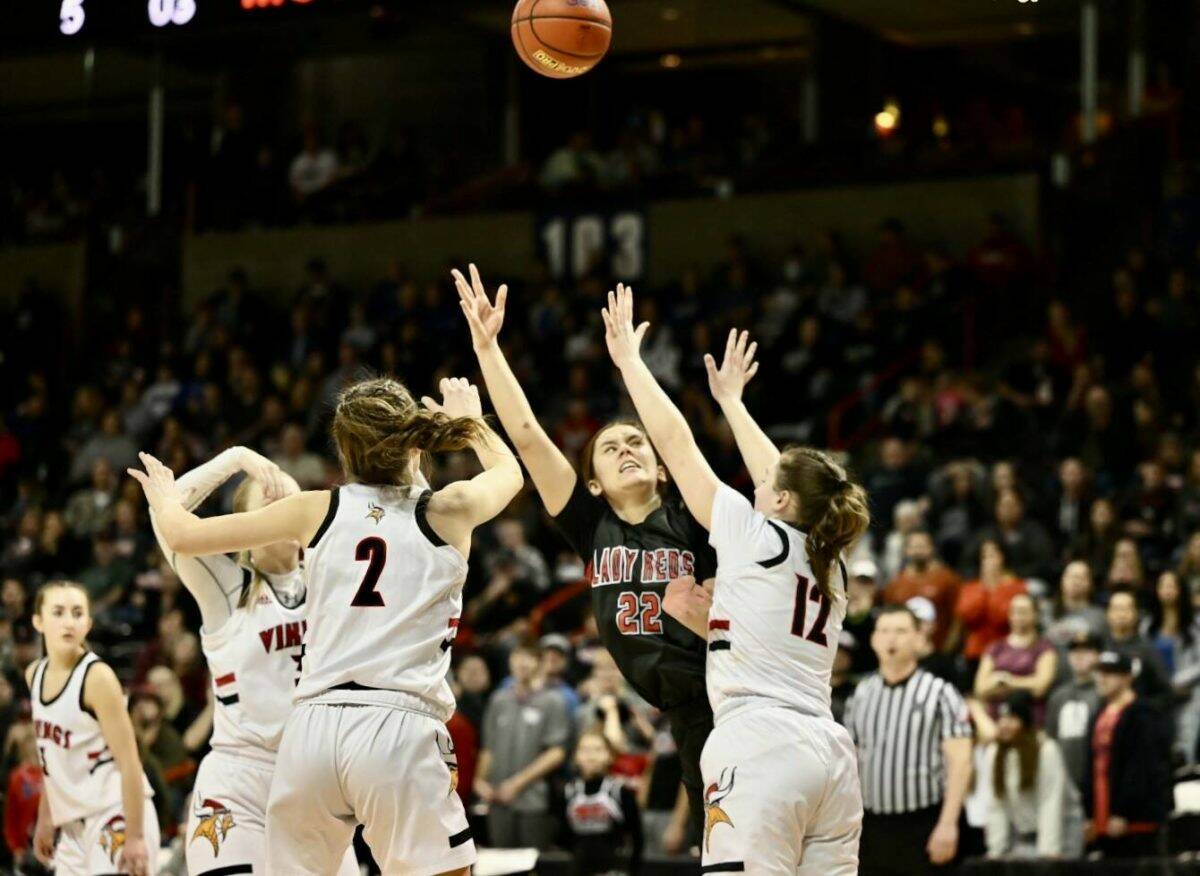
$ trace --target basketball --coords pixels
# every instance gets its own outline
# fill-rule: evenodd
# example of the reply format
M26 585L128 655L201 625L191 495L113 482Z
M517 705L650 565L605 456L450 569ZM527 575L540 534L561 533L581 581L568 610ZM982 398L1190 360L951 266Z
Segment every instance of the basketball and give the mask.
M511 27L512 39L518 54L529 67L541 75L558 79L574 78L591 70L605 55L610 47L612 31L612 17L604 0L519 0L514 10Z

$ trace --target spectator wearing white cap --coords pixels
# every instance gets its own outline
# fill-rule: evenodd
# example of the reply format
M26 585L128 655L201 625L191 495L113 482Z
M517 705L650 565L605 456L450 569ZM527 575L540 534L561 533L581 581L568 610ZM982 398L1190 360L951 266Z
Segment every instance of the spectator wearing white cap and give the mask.
M565 635L552 633L543 636L538 642L542 652L541 671L544 689L560 692L567 704L570 715L574 715L580 706L581 700L577 692L568 679L572 656L572 645Z
M916 618L918 622L917 654L918 664L921 669L956 686L961 688L962 674L953 655L937 650L934 646L934 637L938 622L938 610L932 601L922 596L916 596L907 600L904 605Z
M847 584L847 608L842 630L851 635L857 643L869 643L878 613L878 568L871 559L860 559L852 562L849 567L849 578ZM879 663L872 649L863 646L852 649L851 674L860 676L876 669Z

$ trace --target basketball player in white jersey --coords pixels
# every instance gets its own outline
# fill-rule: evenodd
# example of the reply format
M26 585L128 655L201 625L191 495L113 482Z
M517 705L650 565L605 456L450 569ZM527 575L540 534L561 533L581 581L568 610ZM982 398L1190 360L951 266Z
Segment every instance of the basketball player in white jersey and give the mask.
M714 729L701 756L706 814L702 850L704 871L847 876L857 873L862 804L854 749L847 731L832 720L829 681L846 607L846 574L840 557L864 532L869 522L865 493L826 455L808 448L790 448L781 454L740 404L741 389L756 369L745 335L731 334L721 371L706 357L711 387L722 406L756 485L754 505L719 481L699 449L685 418L661 389L639 355L639 346L648 324L634 328L632 291L619 286L603 313L608 347L649 435L678 485L691 513L708 531L717 555L717 573L712 597L692 582L677 582L669 588L663 608L708 640L707 686L714 713Z
M162 540L174 551L196 555L250 549L290 539L304 544L309 626L296 704L284 727L268 808L268 874L331 874L349 845L356 822L385 874L465 874L477 858L464 811L456 793L457 765L445 725L455 706L447 680L473 529L498 515L519 491L523 479L515 457L482 418L477 388L460 379L442 380L443 403L425 399L422 408L396 380L376 379L356 383L340 393L331 428L348 484L336 490L303 492L247 513L200 519L184 509L170 471L148 454L141 455L147 471L129 470L140 481L155 512ZM468 449L476 454L484 472L434 492L417 485L423 454Z
M196 600L201 614L201 645L209 666L215 704L211 750L198 767L184 838L188 873L201 875L214 870L227 874L265 872L267 803L278 747L300 673L305 627L305 593L298 542L284 541L243 553L236 560L226 555L186 556L172 552L159 542L181 582ZM246 473L235 494L234 511L246 512L300 492L298 485L273 462L245 447L232 447L181 477L177 483L185 508L196 509L234 474ZM358 874L357 862L352 849L347 849L338 876Z
M154 874L160 836L150 788L142 767L124 693L114 671L87 648L86 638L92 624L88 594L78 583L59 581L45 584L34 598L33 626L44 636L46 656L27 667L25 675L31 691L32 717L45 783L34 838L35 856L60 876L91 876L118 872L142 876Z

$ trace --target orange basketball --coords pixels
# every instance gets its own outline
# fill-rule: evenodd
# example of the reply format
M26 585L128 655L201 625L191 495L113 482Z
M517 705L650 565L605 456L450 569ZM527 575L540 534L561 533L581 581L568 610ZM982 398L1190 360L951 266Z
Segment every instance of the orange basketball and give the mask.
M612 17L604 0L519 0L514 10L511 29L513 42L519 56L530 68L544 76L561 79L573 78L589 71L605 56L611 43Z

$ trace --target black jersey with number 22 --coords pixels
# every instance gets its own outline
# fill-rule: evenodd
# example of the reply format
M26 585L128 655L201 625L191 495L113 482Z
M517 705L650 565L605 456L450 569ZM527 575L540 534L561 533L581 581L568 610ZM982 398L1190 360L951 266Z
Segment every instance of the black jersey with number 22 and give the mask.
M699 583L715 576L716 558L708 543L708 533L699 525L678 498L668 499L641 524L622 522L606 501L590 494L581 482L577 482L570 500L554 520L557 527L587 565L591 584L592 604L601 638L620 670L636 692L655 707L666 710L707 697L705 685L706 642L661 611L667 582L683 575L693 575Z

